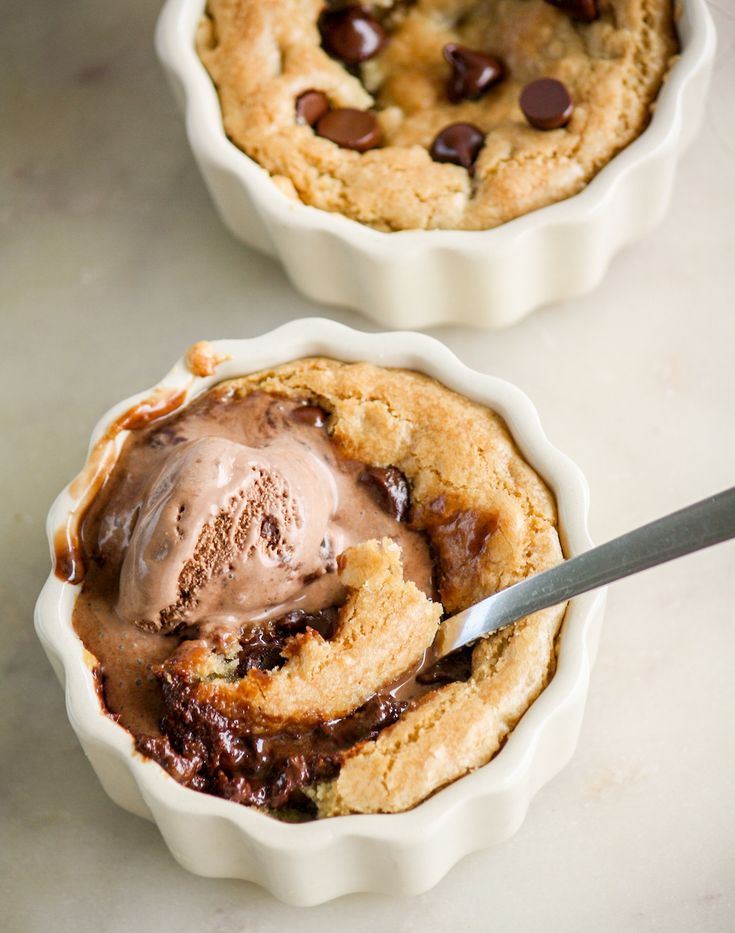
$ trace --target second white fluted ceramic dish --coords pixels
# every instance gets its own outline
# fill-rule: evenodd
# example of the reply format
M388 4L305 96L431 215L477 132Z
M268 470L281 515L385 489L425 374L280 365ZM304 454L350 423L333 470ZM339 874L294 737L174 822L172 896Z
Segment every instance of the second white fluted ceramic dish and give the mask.
M102 712L92 673L93 661L72 627L72 610L81 587L60 581L52 572L36 602L36 631L65 689L68 716L86 754L109 796L127 810L155 821L176 860L200 875L246 879L261 885L288 904L311 905L352 892L417 893L432 887L462 856L510 837L522 822L534 793L569 761L577 740L601 624L604 595L601 591L573 599L567 612L560 638L558 667L553 679L513 731L503 748L490 763L447 787L409 812L387 815L349 815L303 824L285 824L243 806L180 786L154 762L135 753L131 735ZM229 358L208 378L193 376L182 358L155 389L186 392L186 403L216 382L312 354L418 370L500 413L525 457L556 493L564 552L571 557L591 546L587 528L588 490L580 470L547 440L531 401L518 389L505 381L470 370L437 340L414 333L366 334L320 318L293 322L255 339L214 342L215 351ZM55 536L88 490L77 481L61 492L48 515L47 530L52 548ZM90 450L117 418L155 391L149 390L120 403L103 416L94 431ZM119 453L125 431L113 441Z
M658 97L652 121L641 136L611 160L581 193L487 231L427 231L379 232L341 215L313 208L284 196L266 171L229 141L225 135L217 93L195 50L195 34L206 0L167 0L159 19L156 35L156 49L184 114L190 146L223 221L236 237L279 260L296 288L317 302L359 309L385 326L412 328L454 323L494 327L508 326L541 305L589 291L600 282L613 256L624 246L652 228L662 218L670 198L678 157L695 135L703 110L715 48L714 28L705 0L683 0L677 23L682 51Z

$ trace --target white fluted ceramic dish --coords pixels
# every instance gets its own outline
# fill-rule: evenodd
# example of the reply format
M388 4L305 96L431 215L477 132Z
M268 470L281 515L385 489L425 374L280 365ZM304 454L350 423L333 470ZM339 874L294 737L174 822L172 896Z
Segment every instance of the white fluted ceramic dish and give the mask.
M379 232L346 217L297 203L280 192L266 171L229 141L225 135L217 93L194 48L195 31L206 0L167 0L159 19L155 47L185 116L188 141L221 217L233 234L249 245L279 259L295 287L317 302L359 309L385 326L411 328L456 323L493 327L508 326L541 305L587 292L600 282L613 256L624 246L652 228L662 218L670 198L678 157L696 133L703 110L715 48L715 30L704 0L682 0L678 26L682 52L658 98L653 119L641 136L611 160L581 193L488 231L427 231Z
M244 878L262 886L287 903L310 906L350 892L417 893L432 887L462 856L510 837L520 826L534 793L569 761L577 740L600 629L604 596L601 591L574 599L568 609L560 638L558 668L552 680L519 723L498 755L488 764L437 793L412 811L390 815L349 815L303 824L286 824L235 803L193 791L176 783L161 767L134 752L131 736L102 712L91 670L93 661L72 628L72 610L81 587L63 582L51 573L37 601L35 620L37 633L65 690L68 716L86 754L109 796L123 808L155 821L175 858L185 867L203 876ZM556 495L565 552L570 557L592 546L587 529L588 489L580 470L547 440L531 401L513 384L470 370L437 340L415 333L365 334L324 319L298 320L255 339L215 342L215 350L230 357L208 378L193 377L182 358L156 388L186 390L186 402L217 382L304 356L323 355L346 361L366 360L382 366L411 368L433 376L451 388L492 408L505 419L525 458L542 474ZM47 528L50 544L86 491L73 483L59 494L48 515ZM94 430L90 449L117 417L151 394L152 389L120 403L104 415ZM126 435L124 431L115 441L118 451Z

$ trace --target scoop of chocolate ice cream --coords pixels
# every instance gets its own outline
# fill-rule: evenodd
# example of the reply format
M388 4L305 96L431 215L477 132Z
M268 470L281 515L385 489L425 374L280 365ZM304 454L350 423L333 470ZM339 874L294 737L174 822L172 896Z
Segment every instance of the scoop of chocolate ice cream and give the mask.
M253 448L223 437L205 436L174 446L149 484L121 568L117 610L120 617L147 629L169 631L183 623L231 621L245 617L254 619L285 603L303 587L303 578L333 571L334 555L342 548L339 529L330 523L339 505L334 477L325 462L291 435L284 435L269 447Z

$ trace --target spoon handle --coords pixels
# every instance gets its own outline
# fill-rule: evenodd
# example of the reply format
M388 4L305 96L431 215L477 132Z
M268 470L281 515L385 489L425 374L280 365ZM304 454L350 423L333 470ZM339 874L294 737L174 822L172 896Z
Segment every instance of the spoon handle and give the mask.
M657 565L735 537L735 486L627 533L503 590L448 619L442 624L431 651L435 659L485 634L497 630L533 612L556 605L573 597Z

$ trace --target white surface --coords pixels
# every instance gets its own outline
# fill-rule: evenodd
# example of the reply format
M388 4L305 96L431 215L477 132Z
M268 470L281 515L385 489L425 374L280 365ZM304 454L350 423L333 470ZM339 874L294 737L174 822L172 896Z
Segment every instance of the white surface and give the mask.
M111 798L130 812L154 819L177 861L199 875L253 880L288 904L310 906L357 892L413 894L430 890L463 856L506 840L517 830L534 794L568 762L577 743L590 679L590 669L599 641L605 592L588 593L572 600L565 614L554 677L492 762L404 814L348 816L300 825L281 824L244 807L183 788L155 765L134 754L130 735L102 712L94 679L71 621L79 586L62 581L51 571L35 608L35 628L64 685L69 719L91 764ZM223 360L212 376L194 378L184 356L153 389L122 400L102 416L92 433L92 456L81 475L57 496L46 523L50 547L86 500L98 463L119 452L125 433L105 442L119 417L148 397L168 397L183 391L188 402L216 383L307 356L322 355L347 361L416 368L462 394L489 406L503 417L527 460L542 474L555 494L567 557L575 557L592 546L587 528L588 488L579 468L547 441L531 401L510 383L465 367L440 341L419 333L363 333L328 319L297 319L256 338L212 342L212 353Z
M679 23L682 51L660 94L650 127L595 177L579 195L551 205L489 231L405 231L386 235L332 212L319 211L288 198L277 190L266 173L226 139L216 91L194 49L194 36L207 0L167 0L157 25L156 46L184 115L191 149L225 224L244 242L280 259L288 276L308 298L365 312L385 327L412 329L452 322L499 327L513 323L549 301L579 295L597 286L614 254L658 223L669 201L677 160L699 125L714 52L714 33L705 0L683 0ZM533 257L535 273L526 275L528 257ZM578 263L564 263L563 255L576 255Z
M131 0L101 9L93 0L28 4L10 0L0 33L3 105L0 285L0 324L3 339L2 556L3 637L0 649L0 899L3 929L12 932L165 930L223 933L344 928L353 931L538 930L731 931L735 925L735 673L735 545L726 545L613 587L580 744L572 763L536 797L522 830L508 844L464 860L434 891L414 899L356 895L310 911L284 907L248 883L198 879L176 866L153 826L116 808L103 793L66 721L61 692L31 628L32 605L48 570L42 520L54 494L79 467L92 423L111 403L154 380L172 359L197 337L254 335L288 319L321 310L294 294L275 265L238 245L222 228L199 181L149 43L157 9L152 0ZM682 162L671 211L662 227L619 257L595 294L541 312L511 330L492 334L450 327L435 332L470 365L515 381L534 398L551 439L581 464L592 486L591 527L598 541L734 482L735 225L732 208L735 166L735 18L730 0L718 0L718 62L704 130ZM358 314L333 315L367 330Z

